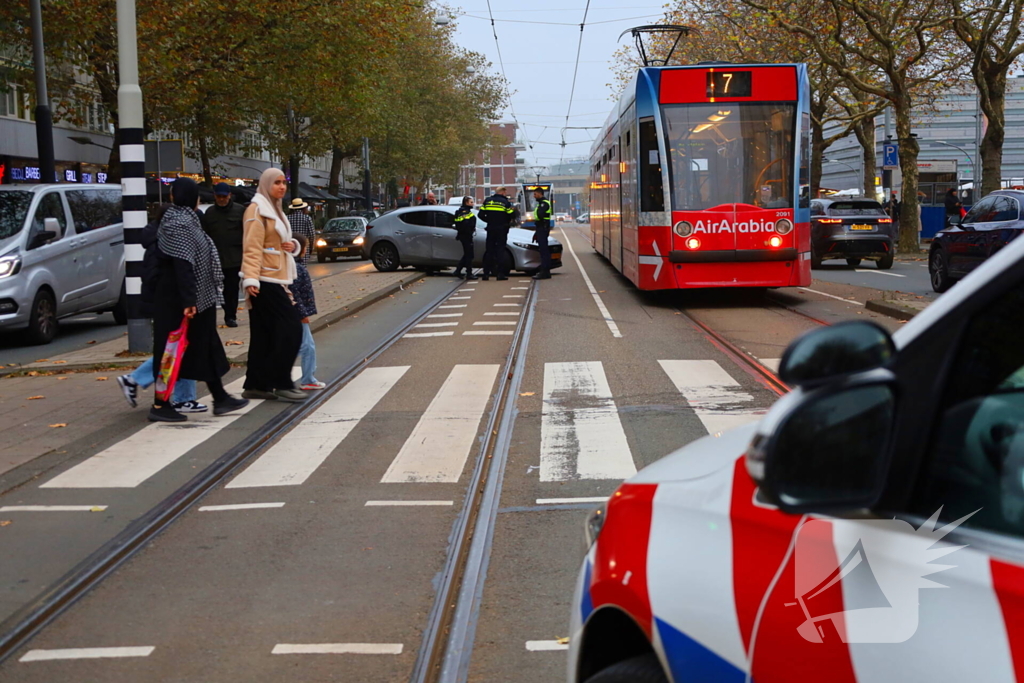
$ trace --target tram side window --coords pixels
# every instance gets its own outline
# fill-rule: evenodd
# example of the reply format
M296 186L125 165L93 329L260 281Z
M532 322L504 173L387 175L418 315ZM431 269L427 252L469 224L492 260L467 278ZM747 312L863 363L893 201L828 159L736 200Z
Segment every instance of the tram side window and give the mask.
M800 143L801 147L800 168L799 208L808 208L810 200L810 150L811 142L810 129L811 129L809 112L801 114L800 131Z
M640 158L640 179L641 211L646 212L665 211L662 177L662 171L656 126L654 120L650 117L640 121L639 126Z

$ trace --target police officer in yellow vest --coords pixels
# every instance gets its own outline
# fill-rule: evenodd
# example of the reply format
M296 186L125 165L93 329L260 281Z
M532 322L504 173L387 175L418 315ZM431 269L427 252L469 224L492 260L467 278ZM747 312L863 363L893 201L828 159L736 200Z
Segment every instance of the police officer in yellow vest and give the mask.
M537 202L535 213L535 228L533 241L537 244L541 262L540 267L533 278L537 280L544 279L550 279L551 259L548 237L551 229L551 222L553 214L551 202L545 198L543 190L537 189L534 193L534 197Z
M478 212L478 216L486 225L487 238L485 251L483 259L483 280L488 281L489 275L494 274L499 281L508 279L507 264L504 254L506 250L508 232L515 214L515 210L507 197L508 191L506 187L498 187L495 194L486 199Z

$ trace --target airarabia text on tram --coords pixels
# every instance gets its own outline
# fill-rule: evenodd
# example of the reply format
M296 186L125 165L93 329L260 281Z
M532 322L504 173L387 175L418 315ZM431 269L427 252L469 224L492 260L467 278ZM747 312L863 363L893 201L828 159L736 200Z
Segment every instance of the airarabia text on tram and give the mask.
M733 226L728 220L716 221L709 221L697 220L694 225L694 233L703 233L707 234L718 233L750 233L771 232L775 231L775 221L766 221L750 220L737 223Z

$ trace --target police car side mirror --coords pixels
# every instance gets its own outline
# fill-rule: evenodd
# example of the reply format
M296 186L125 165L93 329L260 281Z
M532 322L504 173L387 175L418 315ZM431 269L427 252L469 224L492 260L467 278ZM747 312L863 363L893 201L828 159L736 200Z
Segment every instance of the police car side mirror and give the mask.
M760 492L766 500L788 513L831 512L869 508L877 502L884 487L888 466L895 411L895 397L892 388L893 375L888 370L875 370L852 380L810 391L798 390L779 401L766 418L766 423L754 438L746 454L747 470L760 486Z
M888 332L877 324L864 321L851 321L817 329L803 335L789 345L780 361L779 378L789 386L811 387L852 374L886 366L895 356L895 346Z

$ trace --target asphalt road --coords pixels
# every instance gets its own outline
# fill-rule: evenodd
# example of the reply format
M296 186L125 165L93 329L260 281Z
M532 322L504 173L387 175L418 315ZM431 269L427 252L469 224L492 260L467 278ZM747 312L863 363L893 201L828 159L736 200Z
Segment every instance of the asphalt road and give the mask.
M931 288L926 259L910 261L896 260L890 270L878 270L871 261L864 261L860 266L851 267L842 261L825 261L821 268L812 271L812 279L886 290L895 290L933 298L939 296Z
M494 459L507 455L482 589L472 613L468 681L564 681L566 656L558 639L567 636L573 584L583 553L582 526L588 511L626 477L694 440L757 418L776 397L754 374L688 320L684 312L719 330L744 351L769 366L793 337L820 324L791 310L812 304L817 318L857 319L865 313L846 303L775 298L740 290L707 294L637 292L570 225L554 234L569 245L553 278L536 284L525 278L465 284L292 431L254 457L229 479L0 667L0 680L15 682L67 680L138 681L407 681L420 650L459 514L470 498L472 473L481 448L516 325L528 312L531 288L537 287L523 370L513 400L511 436ZM57 578L76 560L285 407L264 402L232 422L203 419L147 433L136 412L99 437L71 445L64 460L0 499L2 505L107 505L102 512L22 512L6 529L0 583L8 613ZM452 278L434 277L316 335L322 379L330 378L452 287ZM195 439L187 450L175 446L183 439Z

